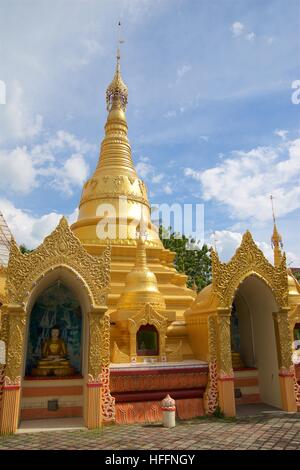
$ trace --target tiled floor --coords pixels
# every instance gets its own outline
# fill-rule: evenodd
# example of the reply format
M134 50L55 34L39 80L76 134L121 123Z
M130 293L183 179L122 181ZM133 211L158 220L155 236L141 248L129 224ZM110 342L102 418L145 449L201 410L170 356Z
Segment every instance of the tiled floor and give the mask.
M285 449L300 449L300 413L294 413L290 414L271 410L252 416L240 416L235 419L199 418L187 421L180 421L174 429L165 429L159 424L151 424L123 426L114 425L108 426L96 431L92 431L75 429L66 431L53 431L15 434L14 436L0 437L0 449L110 449L114 450L133 449L184 449Z
M240 416L246 416L257 415L263 412L266 413L273 413L271 412L277 413L281 413L281 411L274 407L273 406L262 403L257 403L253 404L249 404L237 405L236 410L237 415Z
M81 429L81 430L85 429L84 424L83 418L63 418L59 419L46 419L22 421L18 430L18 434L37 432L44 432L51 431L77 429Z

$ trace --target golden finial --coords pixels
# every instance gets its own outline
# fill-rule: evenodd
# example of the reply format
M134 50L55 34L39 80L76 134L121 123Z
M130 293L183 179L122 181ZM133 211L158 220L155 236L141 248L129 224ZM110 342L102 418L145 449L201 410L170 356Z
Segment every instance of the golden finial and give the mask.
M272 210L273 222L274 226L273 230L273 234L271 239L273 248L277 246L281 248L283 248L282 238L280 234L278 232L276 224L276 220L275 215L274 206L273 202L274 198L271 194L270 198L271 200Z
M125 111L128 100L128 89L123 80L121 76L120 65L120 45L125 42L121 38L120 27L121 29L121 22L119 22L118 25L119 26L118 31L119 31L118 36L117 58L116 69L114 77L112 81L108 87L106 92L106 96L107 110L110 111L114 105L114 107L123 109Z
M274 251L274 265L277 266L280 264L282 257L281 249L283 248L282 238L277 229L276 222L274 207L274 206L273 202L274 198L271 194L270 198L272 207L273 225L273 233L271 239L272 247Z

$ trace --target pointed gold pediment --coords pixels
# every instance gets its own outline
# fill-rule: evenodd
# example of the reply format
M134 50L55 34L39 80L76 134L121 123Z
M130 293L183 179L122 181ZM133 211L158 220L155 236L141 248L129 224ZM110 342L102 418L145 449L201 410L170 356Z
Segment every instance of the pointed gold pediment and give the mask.
M211 252L212 266L212 289L219 299L220 303L220 307L229 308L231 305L237 288L242 281L251 275L255 275L262 279L271 289L279 306L288 306L288 277L285 254L284 253L280 264L276 268L269 262L254 241L250 232L247 230L243 236L241 244L234 255L228 263L222 263L217 254L212 248Z
M128 319L129 325L129 330L136 332L140 326L149 324L155 326L160 333L163 332L165 333L167 326L168 322L166 316L160 313L150 304L146 304L137 314L132 317Z
M104 305L110 281L110 247L106 248L101 257L95 257L89 254L78 239L71 230L65 217L62 217L57 227L50 235L46 237L41 245L31 252L27 254L22 254L14 239L12 240L9 260L7 270L7 295L8 303L15 304L26 302L31 291L41 277L45 276L49 271L61 266L71 270L86 284L91 294L94 305Z

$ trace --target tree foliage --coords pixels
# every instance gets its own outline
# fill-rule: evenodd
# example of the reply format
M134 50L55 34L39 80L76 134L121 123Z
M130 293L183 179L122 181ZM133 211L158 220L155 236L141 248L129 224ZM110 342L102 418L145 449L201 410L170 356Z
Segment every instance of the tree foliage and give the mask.
M179 272L184 273L188 276L187 282L187 286L191 288L196 288L198 292L211 282L211 259L209 255L209 247L205 244L199 247L193 238L180 235L180 236L171 230L171 228L167 229L160 225L159 230L159 235L164 247L176 253L174 264L176 268Z
M295 277L300 283L300 271L296 270L298 271L294 270L292 270L294 278Z
M27 254L33 251L29 249L23 244L22 243L19 247L20 250L22 254Z

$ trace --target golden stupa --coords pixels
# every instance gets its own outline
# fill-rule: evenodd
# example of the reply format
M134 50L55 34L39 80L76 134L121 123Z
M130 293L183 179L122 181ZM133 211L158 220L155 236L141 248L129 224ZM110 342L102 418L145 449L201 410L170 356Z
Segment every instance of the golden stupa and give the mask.
M173 264L175 254L164 248L159 238L158 231L151 221L151 210L145 183L138 177L132 160L130 144L128 138L128 129L125 112L128 99L128 90L121 76L120 65L120 55L118 50L115 75L106 92L106 98L108 114L105 130L105 135L101 145L99 161L92 177L85 183L80 201L78 219L71 227L74 233L80 240L89 253L99 256L107 245L111 246L111 287L107 303L109 313L113 312L117 306L125 285L126 276L131 270L135 262L137 246L137 231L142 230L146 231L147 235L145 242L147 254L148 266L157 278L158 288L167 309L171 310L176 312L176 320L169 326L167 342L170 350L177 348L176 336L181 341L183 357L187 359L192 358L193 354L188 343L184 317L184 312L195 298L195 292L186 287L187 276L176 271ZM118 331L112 324L111 329L111 344L118 343ZM131 300L135 297L132 291Z
M128 90L121 76L119 50L115 74L106 92L108 115L98 164L92 177L85 183L80 200L78 220L70 227L64 216L54 231L32 252L23 255L13 238L9 242L9 259L6 267L0 264L0 422L0 434L15 433L21 420L57 417L82 417L88 429L98 428L105 423L157 422L162 417L161 401L169 393L176 401L177 414L181 419L215 413L219 408L226 416L235 416L237 404L262 402L287 411L296 411L300 403L300 390L292 360L292 346L294 327L300 320L300 285L287 266L275 220L272 241L274 252L274 264L269 262L247 231L233 257L226 263L221 262L216 251L211 249L212 283L198 293L186 287L187 276L176 271L173 262L175 254L164 248L156 228L151 221L151 209L145 184L137 175L132 159L125 112L128 99ZM61 353L52 352L43 355L48 368L49 360L62 361L68 373L41 377L38 365L44 365L39 345L54 330L61 335ZM54 303L57 307L56 320L62 325L55 328L49 320ZM68 292L68 304L56 291L58 283ZM65 314L71 324L76 319L76 335L65 326ZM39 309L41 299L50 289L53 296ZM231 332L233 305L236 309L235 333ZM236 334L236 351L231 351L231 337Z

